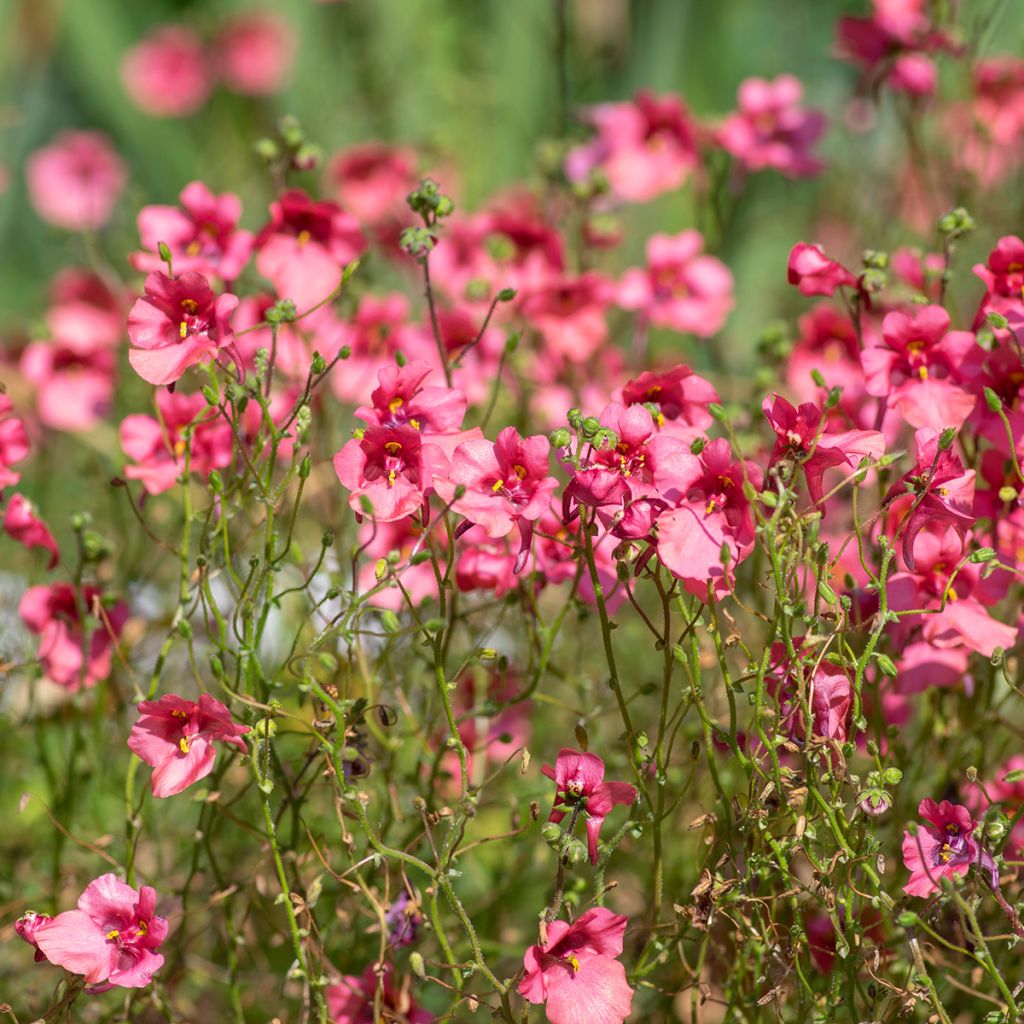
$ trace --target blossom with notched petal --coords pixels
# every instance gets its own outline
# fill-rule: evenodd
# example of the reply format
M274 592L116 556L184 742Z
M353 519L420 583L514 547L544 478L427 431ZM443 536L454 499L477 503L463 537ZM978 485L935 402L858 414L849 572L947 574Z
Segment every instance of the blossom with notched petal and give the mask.
M939 805L930 799L923 799L917 812L928 823L918 828L915 835L905 831L902 849L904 864L911 872L910 880L904 887L904 893L915 896L928 896L939 891L940 878L967 874L972 863L988 871L992 887L998 885L998 872L990 854L983 850L974 835L979 825L967 807L944 800Z

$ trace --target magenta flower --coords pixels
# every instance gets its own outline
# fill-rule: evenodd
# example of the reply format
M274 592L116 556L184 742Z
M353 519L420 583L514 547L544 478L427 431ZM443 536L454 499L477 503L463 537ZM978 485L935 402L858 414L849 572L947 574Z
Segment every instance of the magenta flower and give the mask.
M325 993L328 1009L334 1024L373 1024L382 1019L407 1022L405 1024L431 1024L433 1018L429 1012L419 1008L409 993L407 980L399 989L394 986L391 964L385 965L380 979L371 963L361 975L343 976L340 981L326 988ZM375 1015L375 997L379 987L381 994L382 1018Z
M154 797L165 798L177 794L213 771L216 754L215 742L227 743L246 754L247 748L242 736L250 731L249 727L235 722L227 706L207 694L201 694L198 703L173 695L165 695L156 701L142 701L138 706L140 714L129 735L127 745L143 761L153 767L151 786Z
M913 896L929 896L939 891L941 878L966 875L972 863L989 873L990 884L995 888L998 884L998 871L989 853L983 849L973 835L979 824L972 816L967 807L944 800L938 805L931 799L924 799L919 806L918 813L927 823L917 829L916 835L905 831L902 847L904 865L911 871L910 880L904 887L904 892Z
M637 799L637 790L632 785L621 782L604 782L605 765L602 759L594 754L564 748L559 751L554 770L548 764L541 767L542 774L556 782L556 794L548 820L557 823L561 822L567 813L571 813L574 822L577 815L582 815L586 823L589 856L592 864L597 864L597 845L600 831L605 818L615 805L631 805Z
M146 885L137 891L110 873L91 881L79 898L76 910L64 912L36 927L33 936L36 946L50 962L84 978L89 985L102 985L101 991L112 987L141 988L149 984L153 974L163 965L164 957L156 951L168 935L167 919L155 914L156 892Z
M215 58L224 84L233 91L244 95L265 96L279 92L286 85L292 66L296 49L296 39L291 24L282 15L267 11L251 10L230 17L222 24L215 43Z
M230 282L238 277L249 258L253 243L252 233L237 227L242 213L241 201L232 192L216 196L203 182L193 181L180 192L181 206L145 205L138 214L137 223L143 251L131 254L131 263L136 269L148 272L163 269L164 264L158 253L159 243L164 242L170 250L174 271L180 274L191 271Z
M328 297L339 284L343 268L366 249L366 241L355 218L330 201L315 202L301 189L290 189L270 205L271 220L256 237L256 266L261 275L271 281L279 297L292 299L301 312Z
M47 146L28 156L25 170L29 201L39 216L50 224L74 232L97 231L107 223L122 192L127 176L125 165L104 134L93 132L62 132Z
M372 517L379 522L391 522L414 514L424 505L433 487L435 477L448 471L448 461L441 448L431 443L425 443L420 432L410 425L395 427L368 427L361 436L347 442L334 457L333 464L340 483L352 492L349 498L350 507L358 514L364 514L363 497L372 505Z
M155 28L123 56L121 67L121 79L128 96L141 111L157 117L181 117L191 114L205 103L213 89L214 75L201 40L192 30L181 25L170 24Z
M787 269L788 284L797 286L802 294L810 296L815 295L832 296L839 287L854 287L857 282L853 274L839 262L829 259L820 245L798 242L790 252Z
M13 404L8 396L0 390L0 492L6 487L16 485L20 479L20 474L12 468L14 464L23 460L29 453L29 444L23 421L13 415Z
M708 338L720 331L734 303L732 275L726 266L714 256L700 254L705 240L698 231L690 229L673 236L662 233L651 235L646 244L647 266L643 269L628 269L619 283L617 301L624 309L641 310L652 325Z
M231 462L233 443L231 427L216 411L211 409L201 394L177 394L162 390L156 393L157 418L141 414L133 414L125 417L120 426L119 433L121 446L130 461L124 468L125 478L141 481L148 494L159 494L173 487L185 469L187 441L184 436L185 427L192 426L189 460L190 471L205 476L212 470L225 468Z
M882 325L883 343L863 349L861 357L868 393L880 397L889 396L903 417L913 428L930 427L936 431L962 426L975 405L976 397L964 385L980 373L982 354L971 331L950 331L950 317L942 306L928 305L909 312L894 311L886 315Z
M755 77L746 79L739 87L738 98L739 110L727 117L716 133L717 142L735 158L741 167L749 171L773 169L791 178L811 177L820 172L826 165L809 151L825 132L827 121L822 111L802 109L803 85L794 75L784 74L771 81Z
M642 90L629 102L600 104L584 111L583 119L597 130L595 138L569 152L565 164L566 175L572 182L585 182L596 170L606 177L615 200L629 202L646 202L682 186L698 164L697 129L691 113L676 94L657 96Z
M217 357L221 349L227 349L239 367L242 359L234 352L234 337L230 319L240 300L233 294L216 296L203 275L190 271L172 279L159 270L147 275L144 296L136 301L128 316L128 334L134 348L129 351L129 363L141 378L154 385L167 385L178 381L190 366Z
M434 481L438 494L467 520L456 531L460 534L473 525L480 525L491 539L504 537L515 528L519 528L521 543L515 562L515 573L520 572L526 563L532 541L534 522L547 511L558 480L548 475L550 444L544 434L522 438L514 427L505 427L494 443L481 439L464 442L455 449L449 471ZM455 498L455 488L462 485L466 492L459 498Z
M37 516L35 505L21 494L13 494L9 502L3 516L3 527L6 533L26 548L43 547L50 555L48 568L53 570L59 559L59 552L55 539L44 521Z
M117 637L128 617L128 609L122 602L104 611L105 622L95 623L87 650L83 653L83 625L79 604L86 615L92 615L94 604L102 596L99 587L84 584L78 594L70 583L57 582L48 586L31 586L23 596L19 606L19 614L30 631L39 635L38 658L46 677L73 692L94 686L109 675L112 661L112 634Z
M625 969L618 959L622 952L627 919L602 907L595 907L587 911L572 923L560 920L549 923L543 943L531 946L524 955L524 976L518 986L519 993L531 1004L545 1004L545 1011L551 1024L621 1024L630 1014L633 992L626 979Z
M798 409L776 393L764 399L762 406L764 413L776 435L776 441L770 457L769 468L786 459L793 459L802 466L812 502L818 505L823 499L823 476L827 470L840 466L855 469L863 458L880 459L885 450L885 437L877 431L861 430L832 432L822 410L812 403L802 403Z

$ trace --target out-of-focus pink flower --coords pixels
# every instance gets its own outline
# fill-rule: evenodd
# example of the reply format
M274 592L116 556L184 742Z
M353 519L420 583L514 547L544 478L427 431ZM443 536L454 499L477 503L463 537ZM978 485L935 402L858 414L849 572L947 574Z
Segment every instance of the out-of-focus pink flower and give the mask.
M882 343L865 348L860 355L868 393L880 397L888 396L904 418L914 428L929 427L936 431L961 427L976 403L976 397L965 386L980 373L982 353L971 332L950 330L950 317L942 306L928 305L908 312L896 311L887 314L882 324Z
M59 559L59 552L55 539L44 521L37 516L35 505L21 494L13 494L10 499L4 512L3 527L7 534L27 548L41 547L50 553L48 568L53 570Z
M121 446L131 462L126 465L124 472L127 479L140 480L148 494L159 494L174 486L186 465L186 452L190 447L188 463L191 472L207 476L212 469L225 468L231 461L233 439L230 425L207 403L201 394L179 394L161 390L156 393L156 402L159 418L138 414L129 415L122 421L119 431ZM191 443L186 441L183 430L192 425Z
M812 502L819 504L823 498L823 475L828 470L842 465L854 470L864 457L874 460L881 458L885 451L885 439L881 433L867 430L831 431L821 409L812 403L802 403L798 409L776 393L763 399L762 409L776 435L776 440L770 457L769 469L785 459L793 459L802 466Z
M125 165L104 134L90 131L62 132L47 146L28 156L25 170L29 201L39 216L49 223L66 230L79 232L99 230L108 222L125 184L127 176Z
M570 151L565 161L565 171L571 181L584 182L597 170L607 179L614 199L627 202L646 202L681 187L698 164L696 125L688 109L677 95L656 96L648 91L636 93L633 101L598 105L583 110L582 119L597 130L592 140Z
M556 794L548 820L559 824L567 814L583 817L587 831L589 857L592 864L597 864L597 842L605 818L615 805L630 805L637 799L637 790L632 785L621 782L604 782L605 765L602 759L595 754L563 748L559 751L554 769L547 765L542 766L541 773L556 782Z
M803 97L803 86L795 76L784 74L771 81L758 78L750 78L741 83L738 93L739 110L727 117L716 133L717 142L747 171L773 169L791 178L810 177L820 172L826 165L810 151L825 131L827 124L825 116L821 111L804 109L800 104Z
M457 530L457 536L474 524L481 526L491 539L502 538L518 526L522 542L513 568L517 574L525 565L532 540L534 523L548 508L558 481L548 473L550 444L544 434L522 438L514 427L505 427L494 443L481 439L463 442L455 449L448 472L434 481L437 493L467 520ZM461 497L455 498L455 489L461 486L465 489Z
M268 11L254 10L241 13L225 20L218 33L214 49L216 64L225 85L235 92L247 95L264 96L279 92L287 83L294 59L297 42L291 24L282 15Z
M256 237L256 264L258 272L272 283L279 297L292 299L301 313L327 298L339 284L343 268L366 249L366 241L355 218L330 201L315 202L301 189L290 189L270 205L271 220Z
M241 202L233 192L216 195L202 182L193 180L180 193L181 206L155 205L144 206L139 213L137 223L143 251L131 254L131 263L136 269L149 272L164 269L164 263L158 252L159 243L164 242L171 252L173 267L176 274L193 271L228 282L233 281L238 277L249 258L253 242L252 233L238 228L242 212Z
M370 503L373 518L380 522L391 522L413 514L421 508L432 490L435 477L442 475L448 471L448 461L441 448L434 444L424 442L421 433L411 426L405 425L397 427L368 427L361 436L347 442L334 457L333 463L339 482L351 492L349 506L358 514L364 514L364 499Z
M455 579L458 589L463 592L484 591L499 599L516 587L517 577L515 570L517 559L506 538L495 539L471 536L460 542L455 570Z
M525 294L519 304L521 314L541 336L541 347L545 355L577 365L588 362L608 338L608 328L605 314L614 297L613 283L594 271L575 276L556 276L539 283Z
M102 991L111 987L140 988L147 986L165 958L156 952L168 934L167 919L155 914L156 892L151 887L143 886L137 891L110 872L92 881L79 897L76 910L64 912L35 928L35 944L48 960L74 974L82 975L88 985L103 987L92 991Z
M524 955L524 976L518 986L519 993L531 1004L544 1004L547 1017L551 1024L621 1024L630 1014L633 992L626 979L625 969L618 959L622 952L627 919L602 907L594 907L571 923L560 920L549 923L545 941L529 948Z
M923 799L917 813L927 824L918 827L915 835L905 831L902 847L904 864L911 873L910 880L903 888L908 895L926 897L938 892L941 878L967 874L972 863L989 874L989 882L994 888L998 883L998 873L990 854L983 850L973 835L979 824L972 816L967 807L944 800L939 805L930 799Z
M407 209L405 198L416 186L416 154L413 150L376 142L369 142L350 147L338 153L332 158L328 172L340 203L354 214L362 224L374 226L386 221L404 219Z
M973 69L974 100L972 105L974 117L981 126L985 134L997 148L1013 150L1018 147L1024 130L1024 60L1016 56L1002 55L975 62Z
M325 988L325 998L334 1024L374 1024L380 1018L375 1015L376 994L380 989L382 1010L386 1019L406 1022L410 1024L431 1024L433 1018L430 1013L418 1007L410 995L407 979L399 988L394 985L392 965L385 965L379 977L371 963L361 975L350 975L342 977L340 981Z
M140 716L133 726L127 742L128 747L146 763L153 767L151 786L154 797L165 798L177 794L213 771L216 754L215 741L228 744L245 753L247 748L242 736L250 731L249 727L235 722L229 709L221 702L207 694L201 694L197 703L169 693L156 701L143 701L138 706Z
M80 609L87 615L94 615L93 606L101 597L100 588L89 584L83 585L78 593L70 583L57 582L48 586L31 586L23 596L19 606L19 614L30 631L39 635L38 657L45 675L54 682L65 687L72 693L94 686L109 675L112 661L112 635L117 638L128 616L128 608L122 603L104 609L103 620L95 623L87 650L83 653L84 628Z
M191 365L217 357L221 349L232 350L234 339L230 319L239 301L237 296L230 294L216 296L204 275L191 271L172 278L160 271L154 271L146 277L144 296L133 305L128 317L128 334L134 348L129 351L129 363L141 378L154 385L166 385L178 381ZM236 363L241 366L241 357L234 356Z
M804 740L809 735L843 742L847 736L847 724L852 698L852 686L847 670L816 657L809 665L810 653L802 651L803 637L793 637L793 644L802 657L804 668L796 667L790 662L785 645L775 644L772 648L772 674L768 682L769 689L779 704L780 722L792 739ZM811 724L809 730L800 690L801 675L806 689L806 700L811 712Z
M19 418L13 415L13 404L7 395L0 390L0 497L4 488L18 484L21 475L11 467L22 460L27 456L30 448L23 421Z
M651 235L646 244L647 267L627 270L618 286L617 303L625 309L641 310L651 324L707 338L720 331L734 303L732 275L726 266L715 257L701 254L704 239L698 231L690 229L673 236L661 233Z
M39 948L36 942L36 934L41 926L53 920L50 916L29 910L20 918L14 924L15 931L21 939L34 947L34 959L37 963L47 960L46 956Z
M1015 754L999 767L986 782L968 783L965 789L965 804L973 813L982 813L992 804L1003 804L1005 812L1011 816L1016 814L1024 800L1024 754ZM1018 822L1003 847L1007 855L1018 859L1024 851L1024 820Z
M214 74L201 39L188 27L173 24L156 27L124 55L121 64L121 79L129 98L145 113L159 117L184 117L198 110L209 99L214 83Z
M839 287L852 287L856 285L856 278L846 267L836 261L829 259L820 245L799 242L792 249L788 260L787 275L789 284L796 285L803 294L810 296L815 295L832 296Z
M829 303L819 302L798 320L799 333L785 367L785 378L788 386L799 401L822 401L823 392L814 379L815 371L822 376L826 390L835 387L841 388L839 410L853 422L862 425L874 421L873 410L867 409L870 420L865 417L865 407L874 404L864 389L863 372L860 363L860 345L851 320Z

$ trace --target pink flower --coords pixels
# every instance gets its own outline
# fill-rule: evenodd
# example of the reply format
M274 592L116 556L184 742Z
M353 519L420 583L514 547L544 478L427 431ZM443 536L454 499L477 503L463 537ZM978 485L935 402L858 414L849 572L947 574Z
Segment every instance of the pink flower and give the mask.
M31 154L26 161L26 178L29 200L38 215L50 224L74 232L97 231L107 223L122 192L127 176L124 164L105 135L95 132L62 132L50 145Z
M787 273L789 284L796 285L804 295L815 295L832 296L839 287L852 287L856 285L856 278L848 269L841 264L826 257L824 250L820 245L799 242L792 249L789 258Z
M641 310L652 325L708 338L720 330L734 304L732 275L724 264L715 257L701 254L704 239L698 231L690 229L673 236L662 233L651 235L646 244L647 268L627 270L618 286L618 304L624 308Z
M575 276L551 276L536 285L526 293L520 303L520 313L540 335L544 354L574 364L585 364L607 340L608 332L605 314L613 299L614 289L611 282L594 271Z
M34 959L37 963L47 960L46 956L39 948L36 942L36 934L41 926L53 920L50 916L29 910L15 922L14 927L18 936L34 947Z
M229 89L245 95L266 96L279 92L284 86L290 73L296 49L296 39L290 23L281 15L267 11L252 10L230 17L222 25L215 44L215 59L224 83Z
M549 923L544 941L529 948L524 955L524 976L518 986L519 993L531 1004L545 1004L546 1015L551 1024L621 1024L630 1014L633 992L626 979L625 969L618 959L622 952L627 919L602 907L595 907L586 912L571 924L561 920Z
M965 794L965 803L974 813L982 813L992 804L1003 804L1005 812L1012 817L1016 814L1024 800L1024 778L1008 778L1024 771L1024 755L1014 754L998 769L993 777L982 785L981 781L968 784ZM1017 822L1004 847L1009 857L1019 858L1024 850L1024 820Z
M379 987L381 993L381 1008L385 1019L406 1022L410 1024L431 1024L433 1018L430 1013L417 1007L408 990L407 980L399 989L394 986L391 965L384 965L379 979L372 963L366 969L362 975L350 975L342 977L340 981L326 988L325 993L328 1009L335 1024L374 1024L382 1018L375 1015L375 998Z
M907 422L914 428L929 427L936 431L962 426L976 403L976 396L963 386L980 372L982 353L971 332L951 331L949 314L940 306L930 305L907 312L894 311L888 314L882 324L883 343L863 349L861 357L868 393L881 397L888 395Z
M238 228L242 210L240 200L232 192L216 196L203 182L193 181L180 192L181 206L155 205L144 206L139 213L137 221L140 238L144 251L133 253L130 259L136 269L149 272L163 269L164 264L158 253L159 243L164 242L171 252L174 270L178 274L193 271L229 282L238 277L249 258L253 242L252 233Z
M370 426L358 437L346 443L334 457L333 464L340 483L352 492L349 498L350 507L359 514L364 514L364 499L370 503L372 517L379 522L391 522L416 513L425 503L433 485L434 477L447 472L448 462L443 451L435 444L424 442L421 434L410 425L394 427Z
M173 278L160 271L154 271L146 277L144 296L133 305L128 318L128 335L135 348L129 351L129 363L141 378L154 385L171 384L179 380L190 366L217 357L222 348L233 349L234 336L230 321L239 301L236 295L225 294L216 297L204 275L190 271ZM241 365L241 357L235 357L236 364Z
M803 86L796 77L787 74L770 81L759 78L748 78L740 86L738 93L739 110L728 117L716 133L717 142L748 171L774 169L791 178L810 177L820 172L826 165L809 151L826 130L826 119L822 111L802 109Z
M173 695L165 695L156 701L142 701L138 706L140 716L133 726L127 742L128 747L146 763L153 767L151 786L154 797L164 798L176 795L213 771L216 754L214 743L218 741L234 746L244 754L248 750L242 736L250 731L249 727L236 723L226 705L207 694L201 694L198 703Z
M329 176L335 187L338 199L345 208L351 210L363 225L376 225L384 221L404 219L407 209L405 198L416 186L416 153L410 149L391 146L384 143L369 142L347 148L334 156L329 167Z
M792 739L804 740L809 733L816 737L844 741L847 736L847 722L852 700L851 680L844 669L802 650L803 637L793 637L793 644L802 656L800 665L793 665L788 658L784 644L774 644L772 650L772 675L768 681L769 689L779 704L780 722ZM806 699L811 712L812 722L809 731L800 691L801 679L806 690Z
M59 582L46 586L31 586L23 596L19 606L19 613L27 628L40 636L38 654L44 674L52 681L67 688L71 693L94 686L110 674L113 637L117 638L128 616L128 609L122 602L104 611L104 621L94 622L88 649L83 653L84 631L79 605L86 615L94 615L94 603L100 600L101 593L98 587L86 583L78 594L71 584Z
M677 95L669 94L659 97L642 90L629 102L603 104L588 108L583 113L583 120L593 126L597 133L595 139L570 151L565 162L566 175L572 182L585 182L596 170L606 177L615 200L629 202L646 202L682 186L698 163L695 123L688 109Z
M627 406L639 404L656 406L655 425L659 431L679 437L688 443L711 425L712 417L708 408L710 403L719 401L718 393L710 382L695 373L687 366L680 364L667 371L643 371L638 377L627 382L621 390L621 402Z
M932 799L923 799L917 812L928 824L918 827L916 834L905 832L902 847L904 864L911 872L910 880L904 887L904 892L913 896L929 896L939 891L940 878L966 875L972 863L989 872L991 884L995 887L998 882L998 872L989 853L983 850L973 835L979 824L972 816L967 807L944 800L938 806Z
M543 434L522 438L514 427L505 427L493 444L485 439L472 440L462 443L455 449L448 473L434 481L438 494L467 520L457 530L457 536L474 524L481 526L491 539L502 538L518 526L521 538L521 545L515 561L515 573L522 571L529 553L535 520L547 511L558 480L548 475L550 443ZM461 485L466 489L463 496L456 499L454 490Z
M20 474L11 468L16 463L22 461L29 453L29 443L23 422L20 418L13 416L13 404L6 394L0 391L0 495L3 488L17 484L20 479Z
M156 892L146 885L137 891L110 873L91 881L78 899L77 910L66 911L38 926L34 936L37 947L50 962L84 978L89 985L104 985L100 991L113 987L142 988L149 984L153 974L163 965L164 957L156 951L167 937L168 927L166 919L155 914Z
M6 533L27 548L41 547L50 553L48 568L53 570L59 559L59 552L55 539L45 523L36 514L35 506L21 494L13 494L4 513L3 526Z
M225 468L231 462L233 443L231 427L216 410L211 408L201 394L174 394L162 389L155 397L159 418L138 414L126 416L120 425L119 434L122 448L132 462L126 465L124 472L126 479L140 480L149 494L158 494L172 488L185 469L186 450L190 447L189 460L190 472L206 476L213 469ZM191 444L183 437L187 426L192 426Z
M556 782L556 794L548 820L557 823L561 822L568 812L572 814L572 825L581 814L586 823L589 856L592 864L597 864L597 845L600 831L606 816L616 804L630 805L637 799L637 790L632 785L621 782L604 782L605 763L595 754L564 748L559 751L554 770L548 765L542 766L541 773Z
M124 55L121 65L121 80L130 98L143 112L158 117L184 117L199 109L209 97L213 89L214 77L201 40L192 30L182 25L171 24L153 29L135 46Z
M706 445L698 456L688 452L675 454L662 462L655 475L655 487L671 507L657 517L657 554L662 563L681 580L686 591L706 601L709 583L719 594L731 588L734 567L754 549L754 525L749 503L743 493L745 477L757 491L761 485L761 471L751 462L735 462L728 441L719 437ZM723 564L723 548L729 553L728 564Z
M330 201L316 202L300 189L290 189L270 205L271 220L256 237L256 266L260 274L272 283L279 297L293 299L301 313L328 297L339 284L343 268L366 249L366 241L355 218Z
M466 398L459 389L436 386L424 386L423 382L434 370L429 364L421 360L414 360L401 367L393 365L382 367L377 374L379 385L371 394L372 406L359 406L354 414L370 426L389 427L410 426L428 436L454 433L460 430L466 410Z
M802 466L812 502L818 505L823 499L823 475L828 470L842 465L854 470L864 457L874 460L881 458L885 451L885 438L877 431L858 430L835 432L830 430L822 410L812 403L804 403L797 409L781 396L775 394L764 398L762 409L776 435L776 439L769 462L769 469L783 460L794 460Z
M462 592L484 591L492 594L499 599L516 587L517 581L516 569L517 559L505 538L493 540L486 537L471 537L460 544L455 569L456 586Z

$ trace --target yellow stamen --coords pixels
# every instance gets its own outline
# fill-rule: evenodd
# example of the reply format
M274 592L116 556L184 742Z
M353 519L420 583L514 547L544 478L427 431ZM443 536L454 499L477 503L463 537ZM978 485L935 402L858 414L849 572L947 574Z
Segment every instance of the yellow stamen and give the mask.
M181 737L178 744L180 749L182 753L187 754L189 751L189 740L185 737Z
M187 338L188 334L188 326L185 321L181 321L179 325L179 330L180 338L183 339Z
M187 448L187 442L183 439L178 439L174 444L173 449L175 456L179 457L183 455ZM182 718L186 717L185 713L180 711L175 711L171 714Z
M390 470L388 474L388 486L393 487L395 483L396 479L396 470Z
M390 412L394 413L405 404L401 397L396 397L389 403L388 407Z
M173 717L179 718L184 720L188 717L186 712L179 709L175 709L171 711L172 718Z
M187 246L186 251L187 255L191 257L196 257L201 251L201 245L198 240L194 240Z
M198 306L197 301L191 298L186 298L181 300L180 305L182 309L184 309L187 314L193 315L197 312Z
M115 940L119 938L119 932L117 929L113 929L106 934L106 938L109 940Z
M148 931L148 924L144 921L140 921L137 930L140 935L146 935Z
M395 441L389 441L384 443L383 447L387 451L389 455L397 457L397 455L402 451L402 443Z
M498 493L503 488L505 484L503 479L498 479L492 486L492 493Z
M409 425L414 429L418 431L421 426L420 422L416 419L409 419Z
M516 476L518 480L523 480L527 474L526 469L522 466L517 464L513 466L513 471Z
M705 514L708 515L712 514L716 507L716 499L712 498L707 504L705 510Z
M578 972L580 968L580 964L578 959L575 955L571 954L566 957L566 958L569 963L572 967L574 972Z
M311 239L310 231L304 230L297 235L297 245L301 248L305 246Z
M929 372L927 366L922 366L918 368L918 375L923 382L929 378Z

